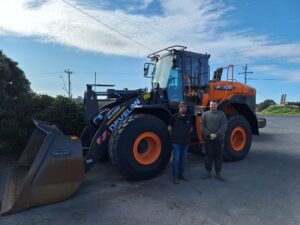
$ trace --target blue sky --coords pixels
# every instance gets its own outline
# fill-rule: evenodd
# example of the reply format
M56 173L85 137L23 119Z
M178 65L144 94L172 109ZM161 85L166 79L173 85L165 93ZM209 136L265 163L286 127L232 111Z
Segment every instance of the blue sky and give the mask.
M257 89L257 102L270 98L279 103L280 95L286 93L288 101L300 101L300 12L300 2L295 0L275 0L271 1L263 0L242 1L234 0L188 0L184 1L174 0L124 0L120 1L106 0L96 1L88 0L64 0L102 22L142 44L142 46L126 38L70 6L61 0L1 0L0 5L0 47L7 56L18 62L21 69L23 69L35 92L53 95L67 95L63 87L62 75L66 83L66 74L64 70L69 68L73 72L71 76L73 97L83 96L85 84L94 82L94 73L97 72L97 79L98 83L115 84L117 88L125 88L134 89L149 86L150 80L143 77L143 65L147 60L146 56L153 50L158 50L176 44L186 45L190 51L210 53L211 74L216 67L235 64L235 77L243 83L243 76L238 74L246 63L253 74L249 76L248 84Z

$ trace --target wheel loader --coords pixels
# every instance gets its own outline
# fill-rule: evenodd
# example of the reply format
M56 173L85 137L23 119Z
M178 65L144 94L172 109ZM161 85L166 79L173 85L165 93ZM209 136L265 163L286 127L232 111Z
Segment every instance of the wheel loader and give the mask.
M229 162L243 159L249 152L253 135L259 135L259 128L266 126L266 120L256 118L255 107L256 90L235 80L233 74L233 64L222 68L218 68L210 80L209 54L202 54L189 51L183 46L175 45L153 53L148 56L152 62L144 64L144 76L151 79L152 89L125 90L108 89L104 91L93 91L93 85L88 85L84 97L85 128L80 137L64 135L56 126L39 121L34 121L36 127L21 156L15 168L9 173L4 192L1 210L1 214L8 214L24 210L34 206L61 201L72 195L79 187L84 177L84 173L91 169L98 162L109 158L112 164L129 180L139 180L152 178L160 173L167 165L171 157L172 147L167 127L171 122L172 114L176 113L180 101L185 100L188 104L188 114L192 119L194 127L190 144L204 144L201 128L201 114L208 109L210 100L217 100L219 109L224 111L227 117L228 123L224 146L224 159ZM226 76L222 77L222 72L226 70Z

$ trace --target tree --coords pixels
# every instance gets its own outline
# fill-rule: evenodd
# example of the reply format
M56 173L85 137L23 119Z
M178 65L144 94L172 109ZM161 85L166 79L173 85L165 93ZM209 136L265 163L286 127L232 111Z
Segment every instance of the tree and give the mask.
M36 118L42 121L46 121L50 123L54 124L66 134L71 135L71 134L80 135L84 127L83 106L72 101L68 98L61 96L57 96L51 105L47 106L42 112L36 114Z
M32 97L33 93L30 88L30 82L26 78L24 72L18 68L18 64L9 58L0 51L0 151L10 151L17 148L20 143L24 144L28 138L27 129L26 125L22 123L22 119L19 118L24 118L27 114L22 110L24 104L28 103Z
M18 64L6 56L0 50L0 152L8 152L10 151L19 152L23 150L34 128L34 125L32 121L33 118L57 125L61 130L67 134L74 134L79 135L84 126L83 111L82 105L77 104L68 99L61 96L54 98L47 95L39 95L33 92L30 88L30 83L26 78L24 73L18 66Z
M267 108L271 105L276 105L275 101L271 100L272 99L268 99L266 100L265 100L258 105L257 110L259 112Z

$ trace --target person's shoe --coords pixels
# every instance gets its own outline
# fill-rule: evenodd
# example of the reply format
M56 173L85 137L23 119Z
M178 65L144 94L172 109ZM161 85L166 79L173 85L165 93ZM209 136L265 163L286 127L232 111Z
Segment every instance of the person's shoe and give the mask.
M211 172L207 172L202 178L203 179L207 179L211 178Z
M180 180L189 181L190 179L184 176L180 176L178 177Z
M172 182L175 184L179 184L180 183L179 178L175 177L172 179Z
M220 173L216 173L216 174L215 178L219 180L224 182L225 180L221 175Z

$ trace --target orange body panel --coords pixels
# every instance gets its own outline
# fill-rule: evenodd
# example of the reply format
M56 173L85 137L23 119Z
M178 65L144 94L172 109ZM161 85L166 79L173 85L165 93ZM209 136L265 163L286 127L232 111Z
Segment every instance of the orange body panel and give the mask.
M204 144L204 142L202 134L201 123L201 119L200 115L197 115L196 118L196 129L197 135L199 142L199 144Z
M203 96L202 106L208 106L210 100L217 100L219 103L225 100L229 100L234 96L238 95L251 96L255 96L256 94L256 89L238 82L224 81L219 81L215 82L210 82L209 93L205 93Z

